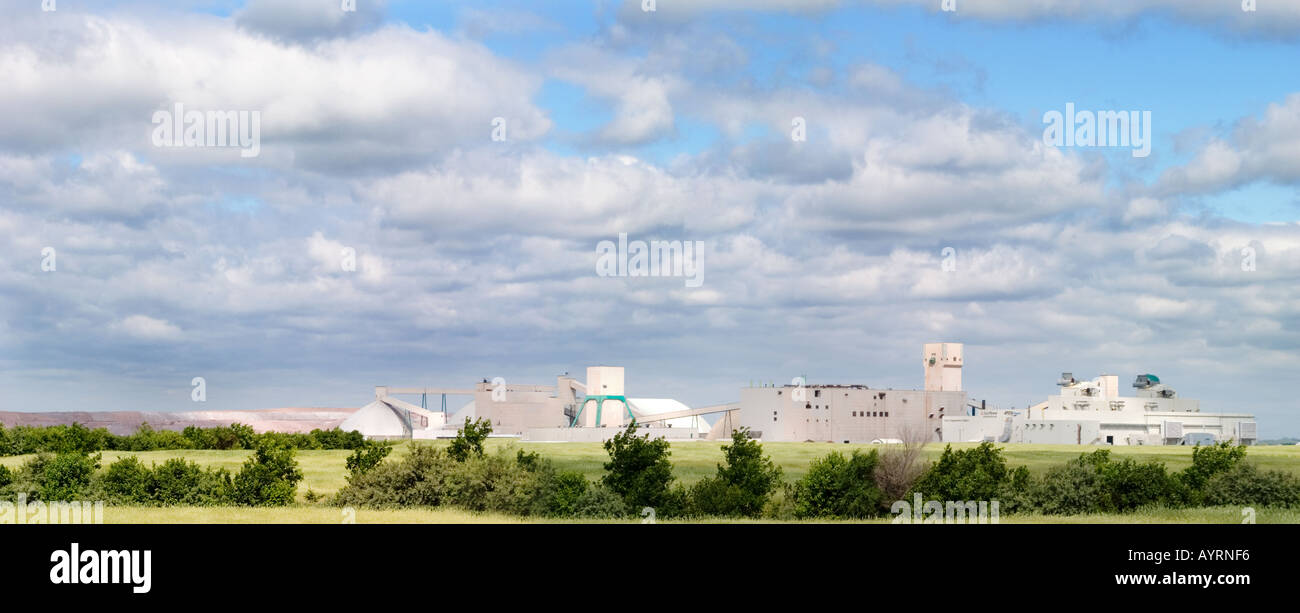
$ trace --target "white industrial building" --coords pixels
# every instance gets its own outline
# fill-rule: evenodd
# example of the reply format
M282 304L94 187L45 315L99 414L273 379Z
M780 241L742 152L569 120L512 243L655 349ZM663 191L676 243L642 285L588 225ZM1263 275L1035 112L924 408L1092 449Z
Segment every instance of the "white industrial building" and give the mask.
M555 386L507 384L501 380L481 382L472 389L419 387L405 388L382 386L375 388L375 400L359 409L339 426L345 430L358 430L370 438L391 439L429 439L454 437L466 418L490 420L494 436L518 437L530 441L600 441L612 436L635 418L643 432L671 439L703 440L709 437L713 428L701 415L735 410L733 405L694 409L674 399L626 397L624 389L624 371L623 367L597 366L588 368L586 385L567 375L560 375ZM398 399L398 395L444 398L443 410L434 410ZM445 409L446 396L470 396L474 399L453 413ZM725 418L719 424L731 423Z
M1120 396L1119 376L1106 374L1089 381L1078 381L1070 373L1064 373L1059 383L1061 393L1025 410L975 410L972 415L948 415L943 421L943 441L983 441L1064 444L1153 445L1178 445L1230 440L1253 445L1257 439L1257 425L1253 415L1242 413L1201 413L1198 400L1179 398L1174 390L1150 374L1139 375L1133 384L1136 396Z
M738 424L749 428L753 437L768 441L820 441L856 443L890 440L939 440L942 420L946 415L961 414L966 410L967 396L962 387L963 346L958 343L933 343L924 345L922 358L925 375L924 390L877 389L864 385L805 385L801 382L784 385L742 388Z
M1062 376L1060 394L1025 410L997 410L971 404L962 386L963 345L959 343L927 343L923 347L924 388L908 390L872 388L866 385L805 385L801 379L784 386L752 386L740 389L740 402L695 408L672 399L626 397L624 368L598 365L587 369L586 384L562 374L554 386L506 384L503 380L484 381L469 389L376 387L374 401L358 410L340 426L345 430L357 430L369 437L424 439L453 437L466 418L491 420L494 436L512 436L528 441L601 441L609 438L634 419L648 435L676 440L726 439L736 427L748 427L753 437L768 441L817 441L861 443L913 440L956 442L979 441L1072 444L1154 445L1234 440L1253 445L1257 438L1254 416L1242 413L1201 413L1198 401L1182 398L1153 375L1138 375L1135 396L1122 397L1117 375L1105 375L1089 381L1077 381L1068 373ZM446 410L446 396L472 396L472 400L453 413ZM442 410L427 409L427 398L442 396ZM397 395L419 395L426 400L418 405L398 399ZM716 416L713 426L703 418L706 414Z

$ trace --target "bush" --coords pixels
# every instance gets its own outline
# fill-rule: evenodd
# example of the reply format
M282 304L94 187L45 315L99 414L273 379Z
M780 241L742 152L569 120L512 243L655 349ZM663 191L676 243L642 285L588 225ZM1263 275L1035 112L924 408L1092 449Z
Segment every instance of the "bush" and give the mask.
M1204 447L1196 446L1192 451L1192 464L1181 473L1181 481L1186 487L1190 504L1198 506L1203 503L1204 489L1214 475L1229 471L1243 460L1246 454L1246 447L1242 445L1233 446L1230 442L1225 441L1218 444Z
M1096 468L1074 461L1066 464L1049 469L1043 479L1034 485L1032 491L1033 506L1042 513L1053 515L1068 515L1100 512L1100 485Z
M999 509L1000 513L1014 513L1034 510L1036 505L1033 497L1034 487L1034 481L1027 467L1019 466L1011 470L1009 477L1003 484L998 493Z
M370 443L359 431L354 430L345 432L340 428L336 427L330 430L313 430L309 435L317 441L320 449L344 449L353 450L364 446Z
M198 505L211 504L220 500L222 492L206 479L205 471L193 462L188 462L181 458L172 458L153 468L149 488L148 501L161 505Z
M796 517L864 518L877 516L883 512L884 498L873 477L873 473L878 461L877 451L873 449L866 453L856 450L847 458L839 452L834 452L812 462L808 474L794 484L793 491L793 510Z
M791 484L784 484L768 501L764 507L762 517L769 519L781 521L787 521L795 519L794 487Z
M156 431L146 423L142 423L133 434L123 437L116 437L111 443L111 448L120 450L133 451L145 451L171 449L182 449L187 447L190 441L183 434L170 430Z
M141 451L181 449L254 449L259 441L265 439L281 446L310 449L354 449L365 442L364 436L356 431L345 432L338 428L330 430L314 430L308 434L266 433L258 436L249 425L234 423L227 427L201 428L191 426L178 433L170 430L155 430L143 422L132 435L117 436L102 428L91 430L79 424L39 427L20 426L9 430L0 425L0 456L42 453L96 452L106 450Z
M955 451L948 444L938 461L914 484L912 492L921 494L925 500L952 501L991 501L996 499L1007 483L1011 474L1002 455L1002 449L984 441L974 448Z
M1081 455L1064 466L1050 470L1039 485L1033 488L1033 505L1046 514L1074 514L1126 512L1149 506L1175 507L1185 499L1184 487L1180 479L1168 473L1163 463L1154 461L1141 463L1129 458L1116 461L1111 458L1110 451L1105 449Z
M471 456L463 461L457 461L447 474L445 483L447 503L475 512L496 512L527 516L532 508L540 480L537 473L520 464L508 451L503 449L494 454L482 456Z
M748 428L741 428L732 432L732 444L722 446L726 463L717 467L717 474L715 478L701 480L692 489L689 497L693 513L702 515L758 517L773 491L780 483L782 471L769 457L763 456L761 444L750 438Z
M75 451L58 454L43 463L37 493L40 500L49 501L71 501L80 499L91 483L91 478L99 467L100 455L91 456L83 452Z
M150 494L152 471L134 456L129 456L110 464L102 480L103 488L106 494L115 501L127 503L150 501Z
M551 517L566 517L578 515L579 502L589 492L590 484L581 473L573 471L552 473L540 485L537 505L534 510L535 514Z
M1181 482L1167 472L1163 463L1155 461L1141 463L1129 458L1118 461L1110 461L1108 450L1101 450L1096 453L1106 453L1105 460L1097 465L1101 498L1100 507L1105 512L1124 512L1147 506L1160 506L1171 507L1178 506L1184 497L1181 493Z
M445 490L444 485L452 461L443 449L426 445L413 444L403 460L382 462L369 471L349 477L349 483L336 494L335 503L341 506L392 507L419 506L437 506L442 504Z
M1204 502L1209 505L1249 506L1251 505L1300 508L1300 479L1291 474L1279 471L1261 471L1253 464L1241 462L1226 471L1220 472L1209 478L1204 489Z
M354 475L334 499L335 504L373 507L454 506L474 511L507 513L521 515L545 512L547 502L542 497L548 482L556 478L548 462L522 463L506 449L481 457L469 454L464 461L456 461L446 450L426 445L413 445L405 458L398 462L383 462L367 472Z
M391 445L380 443L367 442L356 448L346 461L346 466L350 474L355 475L367 472L379 464L392 450Z
M736 510L740 504L741 493L738 487L730 485L718 477L706 477L695 483L689 490L688 497L687 514L693 516L732 516L738 514Z
M636 436L637 424L633 421L627 428L604 443L604 447L611 460L603 465L606 472L600 482L622 498L627 509L637 511L645 507L655 508L657 516L671 516L682 512L686 496L684 489L674 492L670 486L673 479L669 443L662 438L650 440L647 435Z
M241 470L233 479L233 493L235 502L251 506L281 506L290 504L295 501L296 486L302 477L292 449L272 445L267 443L259 442L253 457L246 461Z
M463 427L458 430L457 435L448 448L448 454L458 462L463 462L471 456L482 457L484 453L483 443L492 431L491 421L483 418L471 422L467 416Z
M621 496L604 485L598 484L590 486L575 502L573 515L577 517L600 519L619 519L627 516L627 508Z

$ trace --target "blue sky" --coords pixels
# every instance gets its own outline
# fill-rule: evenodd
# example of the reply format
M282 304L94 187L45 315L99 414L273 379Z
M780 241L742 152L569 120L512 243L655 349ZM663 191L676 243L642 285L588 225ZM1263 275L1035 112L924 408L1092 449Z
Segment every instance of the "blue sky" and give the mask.
M1057 374L1155 373L1208 410L1253 410L1265 436L1300 435L1287 385L1300 345L1300 170L1300 7L1269 2L1252 13L1218 0L961 0L950 14L935 0L662 0L648 13L636 1L480 2L358 1L356 14L326 0L63 2L49 14L22 0L0 0L10 20L1 26L0 78L11 84L0 113L0 409L190 409L189 380L209 379L207 409L360 405L377 384L463 385L486 377L540 383L599 362L625 365L631 392L703 405L734 400L741 385L807 374L811 381L914 387L922 382L916 358L924 341L967 343L966 385L974 398L1021 408L1054 393ZM671 278L603 278L594 273L595 246L624 232L634 239L703 241L708 247L702 288ZM158 147L151 140L153 114L178 102L195 111L248 110L261 113L260 156L245 159L232 149ZM1134 158L1128 148L1047 147L1042 116L1069 103L1081 110L1150 111L1154 136L1149 157ZM41 269L45 247L58 250L58 270ZM807 123L806 143L790 138L795 118ZM507 121L508 139L491 138L497 118ZM957 253L955 270L944 269L944 248ZM340 267L343 251L355 254L355 268Z
M1063 101L1073 101L1079 109L1151 110L1156 138L1163 143L1154 159L1136 161L1125 151L1101 151L1123 179L1153 182L1166 167L1188 163L1196 148L1171 145L1179 140L1207 136L1291 93L1295 78L1292 62L1297 54L1294 38L1242 36L1156 12L1121 21L1052 19L1023 22L964 19L919 5L885 7L848 4L810 13L719 10L700 14L697 19L703 29L733 34L750 59L744 68L726 77L760 89L807 83L811 69L827 66L840 71L865 62L889 67L918 87L944 92L967 103L1004 112L1030 129L1040 128L1044 111L1063 109ZM530 3L504 2L484 11L477 2L396 2L389 7L387 22L470 35L499 55L532 65L551 50L599 36L614 10L593 10L593 2ZM584 95L584 89L561 79L547 79L535 100L555 122L555 139L546 145L559 152L582 153L563 136L589 132L613 116L608 104ZM1203 205L1224 216L1251 222L1287 221L1295 217L1298 205L1289 189L1263 184L1204 200ZM664 163L680 153L696 154L715 144L720 136L707 122L693 122L685 115L686 126L671 138L637 147L633 152ZM485 32L475 26L494 10L520 12L535 16L538 26L530 31ZM817 54L816 46L833 44L834 52ZM628 54L644 54L645 48L631 47ZM1068 40L1068 52L1044 52L1058 49Z

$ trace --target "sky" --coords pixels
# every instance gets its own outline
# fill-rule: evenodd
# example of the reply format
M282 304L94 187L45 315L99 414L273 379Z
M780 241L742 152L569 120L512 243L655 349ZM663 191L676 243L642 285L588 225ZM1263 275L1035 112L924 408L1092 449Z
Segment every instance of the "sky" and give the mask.
M922 386L922 343L965 343L964 385L973 400L1018 409L1047 399L1062 371L1084 378L1152 373L1206 410L1254 412L1263 438L1300 435L1294 388L1300 340L1300 3L1265 0L734 0L454 1L354 0L144 1L0 0L0 410L175 410L361 406L379 385L466 387L485 378L543 385L592 365L624 365L629 394L703 405L736 401L742 386L794 379L910 389ZM621 237L699 245L697 274L609 275L599 261ZM1068 110L1132 116L1132 134L1148 145L1095 146L1071 123L1071 144L1049 138L1047 117ZM205 127L217 111L243 117L244 147L183 138L188 118Z

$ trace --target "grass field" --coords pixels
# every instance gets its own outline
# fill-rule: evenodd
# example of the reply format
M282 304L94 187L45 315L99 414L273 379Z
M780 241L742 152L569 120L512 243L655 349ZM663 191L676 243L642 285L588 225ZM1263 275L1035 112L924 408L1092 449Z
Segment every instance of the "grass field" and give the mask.
M341 523L343 519L339 508L317 505L301 504L281 509L112 507L105 510L107 523ZM1095 523L1236 523L1241 521L1238 509L1194 509L1132 514L1070 517L1022 515L1002 517L1003 523L1055 523L1072 522ZM537 452L550 459L558 469L580 471L593 481L601 476L607 455L600 443L521 443L499 439L488 440L489 451L509 446ZM332 495L345 485L347 451L298 451L297 458L305 478L299 486L299 503L309 489L317 494ZM432 510L357 510L356 523L516 523L524 520L505 516L477 515L455 510L440 509ZM848 452L873 446L824 443L773 443L764 443L764 449L783 470L787 482L803 477L811 461L832 451ZM721 442L688 442L672 444L672 458L676 478L687 485L713 474L722 458ZM170 458L182 457L202 465L238 471L251 452L246 450L230 451L183 450L146 452L103 452L103 466L127 455L137 455L144 463L160 463ZM1100 447L1005 444L1002 448L1010 466L1025 465L1035 474ZM1259 446L1249 448L1247 459L1263 469L1284 470L1300 475L1300 446ZM1108 447L1116 457L1163 461L1172 472L1190 465L1191 447ZM1260 522L1300 523L1300 511L1260 511L1255 519ZM16 468L31 456L0 457L0 464ZM941 454L944 444L931 444L924 450L929 461ZM410 443L398 444L391 458L405 455ZM954 448L973 447L974 443L955 443ZM431 444L446 445L445 440Z
M355 524L481 524L565 523L560 520L522 518L506 515L472 513L456 509L399 509L393 510L357 509L351 512L335 507L316 505L298 505L278 508L218 507L105 507L104 524L186 524L209 523L292 524L345 524L349 518ZM1075 516L1003 515L999 523L1009 524L1078 523L1099 524L1221 523L1236 524L1242 521L1240 508L1216 507L1199 509L1163 510L1127 514L1081 515ZM1256 523L1300 523L1300 511L1259 509L1255 517ZM852 522L806 521L799 523L890 523L890 517L872 520L856 520ZM760 520L711 519L706 523L766 523ZM640 518L620 520L586 520L582 523L640 523ZM661 519L657 523L696 523Z

